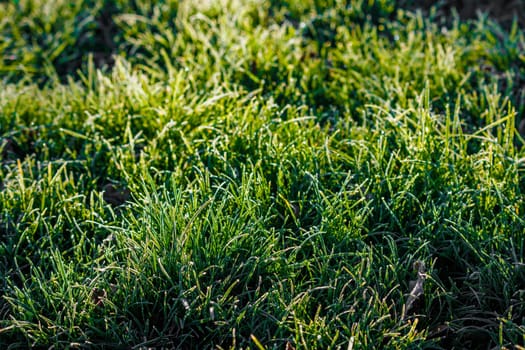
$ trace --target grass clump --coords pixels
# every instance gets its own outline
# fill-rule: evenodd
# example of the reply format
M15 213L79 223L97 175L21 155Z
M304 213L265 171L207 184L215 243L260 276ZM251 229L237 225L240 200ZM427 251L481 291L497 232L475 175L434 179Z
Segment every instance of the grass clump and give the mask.
M481 12L477 19L441 18L437 6L423 14L406 1L295 1L145 2L87 1L74 4L23 0L0 3L1 48L0 133L0 345L7 348L43 347L320 349L417 348L507 348L524 346L525 305L523 132L518 132L524 116L525 36L518 22L505 28Z

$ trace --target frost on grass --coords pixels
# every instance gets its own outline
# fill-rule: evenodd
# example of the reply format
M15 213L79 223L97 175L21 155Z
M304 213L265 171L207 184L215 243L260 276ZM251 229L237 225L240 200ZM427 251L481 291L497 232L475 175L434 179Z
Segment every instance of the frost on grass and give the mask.
M483 14L469 19L447 15L445 1L423 13L399 1L211 1L111 2L17 1L0 2L0 123L0 348L86 346L97 344L114 347L314 349L363 348L510 348L524 345L523 256L525 223L523 147L525 34L519 25L501 25Z

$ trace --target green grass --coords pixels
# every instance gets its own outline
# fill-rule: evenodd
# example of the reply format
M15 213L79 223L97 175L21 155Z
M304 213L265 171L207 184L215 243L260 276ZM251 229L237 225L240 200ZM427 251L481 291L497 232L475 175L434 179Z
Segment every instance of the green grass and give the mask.
M525 156L523 135L516 130L525 116L525 31L516 24L504 28L481 12L476 20L440 16L438 6L425 13L414 9L411 1L275 1L271 0L175 1L61 1L22 0L0 2L0 348L138 348L291 349L519 348L525 346Z

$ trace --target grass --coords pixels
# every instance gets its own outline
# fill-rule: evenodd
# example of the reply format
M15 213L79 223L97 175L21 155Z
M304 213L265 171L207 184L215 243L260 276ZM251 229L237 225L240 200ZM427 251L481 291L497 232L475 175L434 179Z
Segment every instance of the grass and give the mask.
M440 16L439 4L423 13L409 1L294 1L252 0L133 2L101 0L61 1L20 0L0 3L0 296L0 344L2 348L52 347L65 348L208 348L223 349L522 348L525 344L525 173L524 134L517 131L525 115L525 34L517 21L505 28L482 12L476 19Z

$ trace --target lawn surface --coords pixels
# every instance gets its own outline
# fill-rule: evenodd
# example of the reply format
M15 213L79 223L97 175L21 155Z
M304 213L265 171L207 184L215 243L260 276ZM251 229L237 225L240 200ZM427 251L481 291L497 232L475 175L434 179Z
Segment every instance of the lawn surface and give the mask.
M0 348L69 348L294 349L517 348L525 345L525 123L519 127L525 116L525 32L518 20L496 21L483 12L466 19L446 5L417 10L410 1L223 0L219 1L11 0L0 2Z

